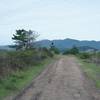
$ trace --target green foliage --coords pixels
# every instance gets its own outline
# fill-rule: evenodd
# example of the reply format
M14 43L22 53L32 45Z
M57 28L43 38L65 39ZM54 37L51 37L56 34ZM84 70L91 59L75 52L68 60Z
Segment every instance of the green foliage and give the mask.
M38 55L40 59L45 59L49 57L53 57L54 55L50 50L44 47L43 48L39 48L38 51Z
M100 57L100 53L98 52L83 52L85 53L81 53L78 55L81 59L82 64L83 62L83 66L82 67L84 71L90 79L92 79L95 83L96 87L100 89L100 76L99 78L100 74L100 59L99 61Z
M13 67L16 68L23 68L23 66L26 67L24 66L28 66L38 63L38 58L37 60L38 56L38 52L37 52L33 50L27 50L25 51L19 51L9 52L8 55L10 60L10 64L12 65L10 65L13 69Z
M87 59L91 58L91 54L89 53L83 52L85 53L80 53L78 56L82 59Z
M55 47L54 43L52 42L50 46L50 51L54 52L56 54L60 54L60 50L59 49Z
M71 54L75 55L79 53L79 52L78 48L74 46L74 47L64 52L63 54Z
M95 52L97 53L93 53L94 56L100 58L100 52Z
M58 48L54 47L50 49L52 51L56 54L60 54L60 52Z
M37 73L41 71L42 67L41 68L39 64L43 65L42 62L44 62L44 61L47 57L48 59L54 56L52 52L50 52L52 51L46 48L31 48L33 47L33 43L35 40L37 36L37 33L34 31L30 31L32 30L27 31L22 29L23 30L18 30L17 29L16 34L13 35L12 39L15 40L16 45L12 47L15 47L16 48L16 52L15 50L11 51L4 51L0 52L0 88L1 89L0 92L1 93L0 96L3 95L3 90L4 92L4 93L8 91L11 91L16 90L20 88L19 86L23 86L28 79L25 78L31 78L26 76L28 76L29 73L30 75L32 79L33 77L33 75L37 75ZM21 80L21 85L18 86L18 85L20 82ZM36 66L39 65L38 68L34 67L35 66ZM31 71L32 67L34 70ZM25 73L22 72L26 71L25 72ZM3 87L2 89L1 87ZM27 72L28 71L30 72ZM23 73L20 73L21 72ZM17 73L19 74L16 74ZM0 99L1 100L1 97Z
M16 50L24 50L32 48L33 44L33 43L37 37L38 36L36 32L34 31L30 31L32 30L27 31L23 29L21 30L16 30L16 31L15 35L14 33L12 39L15 40L16 45L12 47L16 47Z
M85 62L81 59L80 61L82 64L82 66L81 66L83 70L87 75L89 78L93 80L97 88L100 89L100 76L99 78L100 74L100 65L97 66L95 63L91 63Z
M41 48L41 49L26 50L22 51L24 50L18 51L5 51L0 53L0 97L5 96L7 93L8 95L10 91L15 91L19 90L23 85L24 87L26 83L27 84L28 81L33 79L33 77L37 75L43 68L44 63L50 62L49 61L52 56L53 58L53 54L49 49L45 48ZM46 59L48 58L49 60L47 61ZM0 99L1 100L1 97Z
M0 54L0 62L1 60L0 65L0 78L5 77L10 75L10 73L14 72L12 71L22 70L28 67L36 65L41 62L45 59L51 57L53 57L53 53L49 50L45 48L41 48L41 50L37 49L39 50L36 49L32 50L16 51L10 51Z
M8 77L4 78L1 80L0 81L0 100L4 99L2 98L10 94L11 93L13 93L17 91L17 92L21 90L22 90L23 87L27 86L27 83L28 85L31 81L32 80L44 69L46 65L50 63L52 60L53 59L48 58L50 59L46 59L40 63L37 63L39 64L34 66L36 67L32 66L27 68L23 70L21 70L11 73Z

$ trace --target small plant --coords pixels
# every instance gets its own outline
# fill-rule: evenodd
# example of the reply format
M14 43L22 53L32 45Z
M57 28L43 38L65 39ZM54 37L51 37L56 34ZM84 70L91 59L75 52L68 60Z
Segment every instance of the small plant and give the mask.
M91 56L91 54L87 53L80 53L79 56L81 59L89 59Z
M54 52L56 54L60 54L60 50L59 49L55 47L54 43L52 42L50 46L50 51Z
M79 54L79 49L75 46L72 48L67 50L63 53L64 55L68 54L72 54L75 55Z

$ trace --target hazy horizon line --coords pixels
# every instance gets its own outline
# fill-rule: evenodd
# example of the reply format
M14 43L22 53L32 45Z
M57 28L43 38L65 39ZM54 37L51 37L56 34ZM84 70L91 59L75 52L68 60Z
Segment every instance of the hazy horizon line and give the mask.
M61 38L57 39L46 39L36 40L36 42L46 40L50 41L57 40L66 40L67 39L80 41L91 41L100 42L99 40L94 40L96 39L92 40L94 39L88 40L89 39L84 40L86 39L81 39L69 38L59 39ZM8 44L0 45L1 46L3 46L12 45L13 43L10 44L9 42Z

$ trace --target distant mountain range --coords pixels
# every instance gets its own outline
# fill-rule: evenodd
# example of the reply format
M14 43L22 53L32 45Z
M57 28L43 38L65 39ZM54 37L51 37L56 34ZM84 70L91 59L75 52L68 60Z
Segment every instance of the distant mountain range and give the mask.
M69 39L59 40L51 40L53 41L48 40L44 40L38 41L36 42L37 46L45 47L49 48L52 42L54 43L55 47L57 47L60 51L64 51L64 50L72 48L73 46L77 46L80 50L84 50L83 51L92 49L96 50L100 50L100 41L91 41L85 40L83 41L72 39L67 38ZM12 50L8 47L10 46L0 46L1 51L2 50L6 50L4 49L8 50Z
M12 48L10 48L9 45L3 45L5 46L0 46L0 50L5 51L3 50L8 50L9 51L14 49Z
M81 51L84 51L92 49L96 50L100 50L100 41L93 41L95 40L91 41L86 40L82 41L73 39L66 38L68 39L60 40L51 40L53 41L47 40L42 40L37 42L37 44L43 47L50 47L51 43L53 42L55 46L56 47L60 50L63 51L67 49L69 49L73 47L73 46L77 46Z

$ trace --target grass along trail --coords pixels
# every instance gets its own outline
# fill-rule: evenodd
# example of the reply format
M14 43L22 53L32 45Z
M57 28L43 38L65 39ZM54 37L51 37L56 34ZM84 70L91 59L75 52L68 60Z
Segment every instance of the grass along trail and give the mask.
M87 87L87 86L91 87L91 83L89 86L89 81L88 83L83 72L81 72L79 63L75 57L69 56L67 57L63 56L58 60L51 64L46 67L46 69L34 80L33 81L31 85L19 95L12 100L100 100L100 98L95 96L91 93L92 89ZM84 84L87 82L88 85Z

